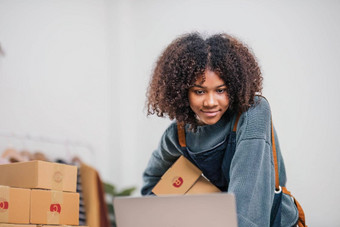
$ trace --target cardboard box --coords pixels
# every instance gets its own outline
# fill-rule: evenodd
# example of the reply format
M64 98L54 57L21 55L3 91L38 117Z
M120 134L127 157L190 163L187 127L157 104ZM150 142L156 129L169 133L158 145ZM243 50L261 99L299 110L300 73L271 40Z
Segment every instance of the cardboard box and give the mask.
M40 227L40 224L39 226L37 225L23 224L14 224L0 223L0 227Z
M0 227L59 227L57 226L62 227L74 227L76 226L62 225L34 225L28 224L24 225L23 223L23 225L19 224L14 224L0 223ZM89 227L87 226L77 226L80 227Z
M37 225L23 224L14 224L0 223L0 227L40 227L40 224L39 226Z
M0 186L0 223L29 223L30 196L30 189L13 188L6 186Z
M220 192L220 190L210 182L202 175L202 171L199 169L187 159L183 156L181 156L167 171L153 189L152 192L157 195L178 194L200 194L209 193Z
M24 225L23 223L23 225L19 224L14 224L0 223L0 227L59 227L57 226L62 227L74 227L76 226L62 225L34 225L28 224ZM89 227L87 226L77 226L80 227Z
M44 224L75 225L79 225L79 193L66 192L46 190L32 189L31 194L30 219L30 223L35 224Z
M59 227L57 226L62 227L75 227L75 226L65 225L43 225L27 224L12 224L4 223L0 223L0 227ZM88 226L77 226L78 227L90 227Z
M76 192L77 172L77 167L75 166L49 162L39 161L30 161L28 162L23 162L7 164L0 165L0 185L4 185L13 187L24 188L32 188L49 189L54 190Z

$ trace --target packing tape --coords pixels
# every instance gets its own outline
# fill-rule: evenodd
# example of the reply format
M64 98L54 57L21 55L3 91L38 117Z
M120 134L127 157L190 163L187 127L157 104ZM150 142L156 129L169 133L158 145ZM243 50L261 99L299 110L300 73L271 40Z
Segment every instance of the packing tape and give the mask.
M10 194L10 187L6 186L0 186L0 222L8 222L9 218Z
M60 222L60 215L62 211L63 213L63 192L61 191L56 191L52 190L51 193L51 200L50 209L51 210L47 211L47 224L59 224Z
M64 174L65 170L64 165L60 164L54 164L53 171L53 175L51 181L52 181L51 183L52 189L57 190L63 191L61 190L63 190Z

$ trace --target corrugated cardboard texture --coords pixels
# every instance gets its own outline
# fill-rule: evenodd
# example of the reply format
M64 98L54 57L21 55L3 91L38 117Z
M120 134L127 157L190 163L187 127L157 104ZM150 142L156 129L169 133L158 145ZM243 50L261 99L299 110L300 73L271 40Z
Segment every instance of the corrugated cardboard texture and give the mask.
M49 162L39 161L32 161L26 162L15 163L0 165L0 185L5 185L13 187L25 188L48 189L64 191L76 192L77 172L77 167L75 166Z
M0 186L0 222L11 223L29 223L30 196L30 189L13 188L5 186Z
M33 189L31 192L31 200L30 219L30 223L37 224L51 224L74 225L79 225L79 193L64 192L47 190L43 190Z

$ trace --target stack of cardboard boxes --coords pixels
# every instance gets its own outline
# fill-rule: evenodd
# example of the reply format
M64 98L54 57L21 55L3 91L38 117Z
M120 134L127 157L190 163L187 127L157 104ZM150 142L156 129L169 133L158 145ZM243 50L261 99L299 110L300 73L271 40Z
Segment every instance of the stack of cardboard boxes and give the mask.
M23 227L58 226L77 226L79 223L79 195L76 191L77 175L77 167L63 164L40 161L25 162L0 165L0 227Z

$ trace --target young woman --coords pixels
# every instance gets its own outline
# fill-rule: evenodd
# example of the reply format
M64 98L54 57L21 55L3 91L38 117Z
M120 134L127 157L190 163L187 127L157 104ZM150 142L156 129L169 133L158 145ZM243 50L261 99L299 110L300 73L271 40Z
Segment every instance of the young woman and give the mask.
M236 39L226 34L218 34L205 39L198 32L181 36L172 42L159 57L150 82L147 95L148 114L156 114L161 117L168 116L171 120L175 120L166 130L161 138L159 146L153 153L143 176L144 184L142 191L143 195L152 194L151 190L170 166L182 155L186 157L199 167L207 178L222 191L227 191L235 194L237 206L238 221L239 227L265 227L271 225L271 211L273 206L275 186L275 175L272 152L271 127L271 112L268 102L260 96L262 88L262 78L260 69L255 58L246 46ZM298 217L297 209L290 195L283 194L280 219L281 226L292 226L296 224ZM285 187L286 177L285 168L277 138L275 132L275 137L280 185ZM181 129L185 135L184 140L178 133Z

